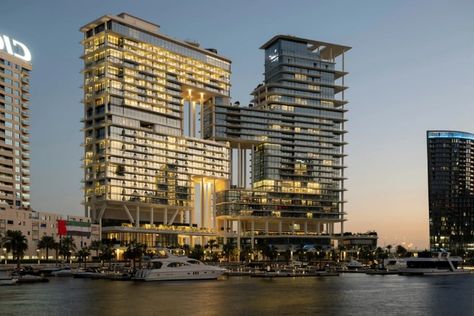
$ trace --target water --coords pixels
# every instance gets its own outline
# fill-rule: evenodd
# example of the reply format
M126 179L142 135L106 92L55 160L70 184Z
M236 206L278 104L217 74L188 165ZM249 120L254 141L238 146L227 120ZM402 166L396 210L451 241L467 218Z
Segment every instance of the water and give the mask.
M370 276L363 274L346 274L338 277L261 279L245 277L232 277L228 279L213 281L161 282L144 283L64 278L51 278L50 283L28 284L0 288L0 315L194 315L469 315L474 315L474 275L434 277L406 277L393 275L383 276Z

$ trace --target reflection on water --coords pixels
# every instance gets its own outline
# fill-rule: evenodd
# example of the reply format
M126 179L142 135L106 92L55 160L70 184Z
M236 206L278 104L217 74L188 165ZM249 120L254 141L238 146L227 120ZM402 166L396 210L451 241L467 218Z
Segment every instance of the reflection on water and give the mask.
M316 278L296 278L262 279L233 277L226 280L210 281L166 282L143 283L63 278L53 279L48 283L4 287L0 287L0 315L7 315L371 315L474 315L474 275L464 276L436 277L369 276L361 274L351 274L338 277Z

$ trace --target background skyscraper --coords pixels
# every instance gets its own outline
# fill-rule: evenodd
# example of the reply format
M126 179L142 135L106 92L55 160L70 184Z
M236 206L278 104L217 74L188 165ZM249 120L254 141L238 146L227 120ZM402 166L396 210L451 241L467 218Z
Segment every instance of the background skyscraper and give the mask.
M474 251L474 134L456 131L427 131L428 164L429 204L430 246L433 250L445 249L455 253L462 254L466 251Z
M0 35L0 210L11 209L28 209L30 205L30 162L29 127L30 73L32 69L30 52L25 45L5 35Z

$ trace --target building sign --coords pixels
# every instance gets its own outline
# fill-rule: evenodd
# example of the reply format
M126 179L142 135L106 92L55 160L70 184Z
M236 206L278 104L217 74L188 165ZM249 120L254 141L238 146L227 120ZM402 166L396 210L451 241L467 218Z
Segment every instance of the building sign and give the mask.
M0 38L0 50L6 51L7 53L23 60L27 62L30 62L32 57L30 52L26 45L14 39L10 39L9 37L5 35L1 35Z

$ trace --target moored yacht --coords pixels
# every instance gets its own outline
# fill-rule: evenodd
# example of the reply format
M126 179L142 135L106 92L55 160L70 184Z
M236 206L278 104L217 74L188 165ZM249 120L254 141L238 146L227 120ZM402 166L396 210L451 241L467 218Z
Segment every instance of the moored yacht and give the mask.
M134 274L133 280L148 281L184 280L197 280L216 279L223 274L226 270L222 268L205 264L198 260L183 256L177 256L167 253L168 254L164 257L157 258L149 260L147 268L140 269Z
M459 264L462 262L462 258L454 256L452 258L448 252L441 252L437 253L434 253L432 257L411 257L405 259L407 266L399 269L399 274L404 275L452 275L469 274L470 272L466 270L462 269L458 269Z

